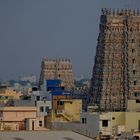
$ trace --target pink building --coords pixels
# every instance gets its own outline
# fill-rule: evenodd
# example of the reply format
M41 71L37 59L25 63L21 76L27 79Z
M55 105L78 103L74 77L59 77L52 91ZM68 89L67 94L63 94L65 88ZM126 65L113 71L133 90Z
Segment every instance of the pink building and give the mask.
M0 107L0 130L36 130L40 128L43 128L44 127L43 123L44 125L44 119L40 117L37 117L37 108L35 107L23 106L25 107Z

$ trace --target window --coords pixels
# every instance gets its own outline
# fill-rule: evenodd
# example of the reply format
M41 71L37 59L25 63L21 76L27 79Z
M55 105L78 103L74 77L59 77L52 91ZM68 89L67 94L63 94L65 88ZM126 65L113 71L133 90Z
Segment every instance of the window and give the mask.
M42 106L40 106L40 112L44 112L44 107Z
M135 59L132 59L132 63L134 64L135 63Z
M136 40L132 39L132 43L136 42L134 41Z
M45 107L45 112L48 112L49 111L49 107Z
M82 118L82 122L83 124L87 123L87 118Z
M51 87L47 87L47 91L52 91L52 88Z
M36 96L36 100L39 101L40 100L40 96Z
M66 89L64 88L66 87L61 87L62 90Z
M39 89L36 87L32 87L32 91L37 91Z
M64 102L62 101L57 101L57 105L64 105Z
M115 120L115 117L112 117L112 120Z
M137 81L134 81L134 85L138 84L137 83Z
M0 115L0 117L3 117L3 112L1 110Z
M136 52L135 51L135 49L132 49L132 53Z
M60 105L64 105L64 102L62 101L60 101Z
M140 103L140 99L136 99L136 103Z
M39 126L42 127L42 121L39 121Z
M102 120L102 126L104 127L108 127L108 120Z
M133 70L133 74L136 74L136 70Z
M47 114L50 115L51 115L51 110L48 110Z
M5 96L5 99L8 99L8 96Z
M135 92L134 95L135 97L139 97L140 95L140 93L139 92ZM137 101L136 100L136 102L137 102Z

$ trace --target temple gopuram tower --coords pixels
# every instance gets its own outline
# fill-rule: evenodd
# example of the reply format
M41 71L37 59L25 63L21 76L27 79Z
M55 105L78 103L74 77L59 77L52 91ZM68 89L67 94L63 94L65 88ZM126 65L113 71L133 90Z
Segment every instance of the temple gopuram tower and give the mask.
M140 99L140 14L139 10L124 9L118 10L120 9L108 9L104 8L106 9L102 9L102 14L100 18L100 29L98 38L98 42L97 46L96 51L95 61L93 69L93 73L91 81L91 86L89 95L90 99L89 105L95 105L99 106L99 109L105 111L121 111L126 109L128 99Z
M40 88L42 84L43 86L44 80L54 80L58 79L61 80L62 84L65 88L65 90L70 91L74 88L74 81L72 67L72 63L70 59L59 58L53 59L48 58L44 58L42 61L41 65L41 69L39 82L39 86Z

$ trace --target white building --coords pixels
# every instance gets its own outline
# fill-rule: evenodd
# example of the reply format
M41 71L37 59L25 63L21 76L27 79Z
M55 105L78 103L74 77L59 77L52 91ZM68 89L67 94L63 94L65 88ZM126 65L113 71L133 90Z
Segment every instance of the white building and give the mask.
M29 81L30 83L34 83L38 80L37 79L35 75L32 75L28 76L20 77L20 80L23 81Z

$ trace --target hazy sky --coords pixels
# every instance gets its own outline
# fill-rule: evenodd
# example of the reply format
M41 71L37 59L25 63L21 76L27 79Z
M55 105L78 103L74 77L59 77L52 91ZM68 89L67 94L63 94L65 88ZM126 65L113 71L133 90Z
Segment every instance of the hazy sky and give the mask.
M101 13L101 8L140 8L140 0L0 0L0 79L4 80L32 74L35 74L39 76L40 71L40 67L41 61L43 57L56 58L71 58L73 65L73 70L75 77L82 74L90 78L92 74L92 69L94 62L95 51L99 29L99 21Z

